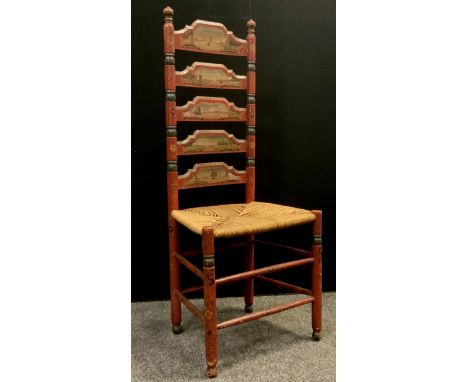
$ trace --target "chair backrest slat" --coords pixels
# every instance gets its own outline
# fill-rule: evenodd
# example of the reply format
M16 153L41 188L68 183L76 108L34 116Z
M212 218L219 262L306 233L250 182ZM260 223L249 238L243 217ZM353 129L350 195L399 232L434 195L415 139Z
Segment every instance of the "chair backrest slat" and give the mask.
M233 103L222 97L214 97L196 96L193 100L188 102L183 106L176 106L176 115L177 121L228 121L245 122L247 118L246 109L244 108L239 108Z
M180 155L216 154L225 153L239 153L246 152L246 140L237 139L233 134L230 134L224 130L196 130L193 135L189 135L185 140L177 142L177 154Z
M246 56L248 51L247 41L242 39L238 38L222 24L214 22L199 20L195 20L191 26L186 26L182 29L174 32L174 41L175 49L227 55Z
M223 162L212 162L210 163L203 163L197 164L191 169L184 174L178 176L178 188L182 189L233 184L246 183L246 172L237 170L233 166L229 166Z
M247 76L237 75L222 64L218 64L201 62L194 62L191 66L187 66L185 70L175 72L176 81L175 86L207 88L232 89L247 89Z

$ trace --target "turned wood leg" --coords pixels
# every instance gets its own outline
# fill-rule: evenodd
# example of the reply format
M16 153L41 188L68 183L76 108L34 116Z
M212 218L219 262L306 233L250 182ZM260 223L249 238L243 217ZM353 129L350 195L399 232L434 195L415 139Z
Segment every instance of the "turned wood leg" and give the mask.
M246 280L245 285L244 297L245 305L245 312L250 313L253 311L254 291L254 278ZM254 270L254 245L253 241L254 239L254 235L248 235L247 238L249 242L247 250L246 258L245 263L245 270L248 271Z
M206 360L208 377L212 378L217 376L217 371L216 367L217 363L217 321L216 298L215 269L214 246L214 235L212 227L204 227L202 231L203 266L204 280L204 307L205 329L205 344Z
M314 300L312 303L312 328L313 332L312 337L314 341L319 341L321 337L322 315L322 211L313 210L312 212L316 216L316 220L312 223L313 229L313 235L312 256L315 260L312 264L312 275L311 280L312 288L312 293Z
M182 332L181 319L181 300L176 296L176 291L180 291L180 265L175 256L179 249L178 234L178 230L177 223L172 219L169 220L169 241L170 263L170 286L171 308L171 316L172 330L174 334L178 334Z

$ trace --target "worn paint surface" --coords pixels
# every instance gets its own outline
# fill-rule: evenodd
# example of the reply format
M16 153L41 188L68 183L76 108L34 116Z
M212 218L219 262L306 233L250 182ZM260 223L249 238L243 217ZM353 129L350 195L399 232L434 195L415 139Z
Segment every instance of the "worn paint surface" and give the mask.
M207 153L234 152L246 152L246 145L245 140L238 140L232 135L223 130L196 130L193 135L189 135L185 140L178 142L179 151L178 151L179 155L184 154Z
M215 162L211 163L196 164L193 169L189 170L186 174L179 176L179 188L186 188L218 184L231 183L240 183L245 182L245 171L239 171L228 165L222 162Z
M184 50L203 51L211 53L215 53L231 55L246 55L247 49L247 44L246 40L240 39L234 36L232 32L227 30L225 26L219 23L200 20L196 20L191 26L187 26L183 29L175 32L175 48Z
M193 121L202 120L221 121L225 120L236 121L245 121L246 117L246 110L243 108L239 108L234 105L234 103L228 101L224 98L218 97L210 97L198 96L183 106L177 106L177 119L184 121Z
M178 86L201 87L223 88L230 89L246 89L247 76L239 76L221 64L217 64L194 62L192 66L188 67L183 71L176 72L176 83Z

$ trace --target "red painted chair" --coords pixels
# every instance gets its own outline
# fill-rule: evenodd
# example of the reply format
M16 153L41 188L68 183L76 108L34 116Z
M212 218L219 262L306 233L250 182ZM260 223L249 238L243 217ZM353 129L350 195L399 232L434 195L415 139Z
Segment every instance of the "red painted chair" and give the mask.
M311 211L280 205L255 201L255 60L256 55L255 22L249 19L247 40L239 39L222 24L198 20L183 29L174 31L172 8L164 8L164 34L166 113L167 177L172 331L176 334L181 333L181 302L203 323L205 330L205 346L208 377L217 376L217 330L250 321L308 303L312 304L312 338L319 341L321 329L322 272L321 267L321 231L322 213L318 210ZM283 248L301 258L254 270L254 244L260 241L254 239L254 234L295 226L301 224L312 224L313 243L309 251L263 241L260 243ZM179 190L240 183L247 185L245 203L192 208L179 210ZM215 238L240 237L243 241L228 247L246 246L246 272L215 279ZM247 315L224 322L217 323L216 286L242 280L246 282L244 299ZM259 279L307 296L297 301L253 313L253 278ZM175 71L175 53L178 49L209 54L245 56L247 60L247 76L238 75L221 64L196 62L182 71ZM247 108L239 108L224 98L198 96L183 106L176 106L176 87L231 89L245 90L247 94ZM240 171L222 162L201 163L182 175L178 175L177 164L178 156L221 153L246 153L246 170ZM177 140L177 121L199 121L218 122L233 121L246 123L246 139L238 139L223 130L197 130L182 141ZM311 263L311 290L303 288L264 276L265 274L298 266ZM181 224L202 237L202 250L191 250L180 253L178 229ZM181 289L180 280L180 268L181 264L201 279L204 285ZM204 311L200 311L187 299L186 294L198 290L204 290ZM187 258L203 254L203 268L199 269ZM216 253L227 248L216 247Z

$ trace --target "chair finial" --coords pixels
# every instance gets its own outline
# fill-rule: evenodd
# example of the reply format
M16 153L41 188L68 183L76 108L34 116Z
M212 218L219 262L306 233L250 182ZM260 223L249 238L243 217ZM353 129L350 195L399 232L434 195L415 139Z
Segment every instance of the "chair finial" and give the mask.
M256 22L252 19L251 19L247 22L248 30L249 35L250 33L254 33L255 31Z
M171 22L173 20L173 16L174 12L172 8L170 6L166 6L163 11L164 16L164 20L167 22Z

